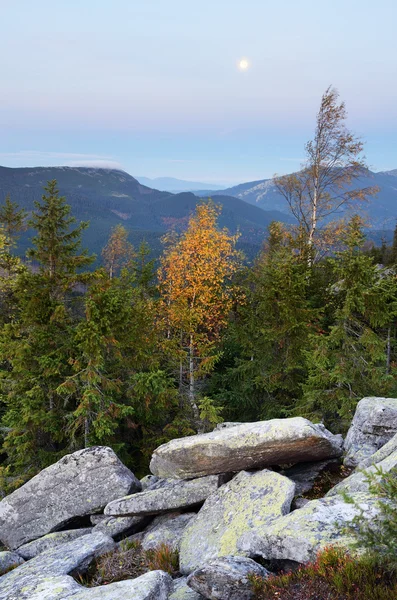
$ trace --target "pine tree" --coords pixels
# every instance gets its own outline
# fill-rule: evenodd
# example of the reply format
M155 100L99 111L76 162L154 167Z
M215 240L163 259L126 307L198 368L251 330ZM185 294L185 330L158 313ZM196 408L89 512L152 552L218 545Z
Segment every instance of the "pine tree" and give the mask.
M313 335L312 349L307 355L309 374L308 380L304 387L304 397L297 407L297 413L322 419L330 426L344 430L351 421L357 403L363 396L384 394L394 386L394 378L387 367L386 338L378 329L388 325L395 315L397 294L396 277L392 276L383 281L384 277L375 264L372 258L361 251L364 241L361 218L354 216L349 223L345 241L346 249L337 253L336 258L332 260L335 280L332 291L336 305L335 318L328 332L321 331Z

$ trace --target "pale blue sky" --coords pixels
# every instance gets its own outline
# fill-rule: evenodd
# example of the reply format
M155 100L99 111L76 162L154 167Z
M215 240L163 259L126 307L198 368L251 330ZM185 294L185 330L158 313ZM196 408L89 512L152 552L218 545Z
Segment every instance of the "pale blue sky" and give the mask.
M367 160L374 170L397 168L397 0L200 0L0 0L1 17L0 54L1 91L0 100L0 164L11 166L62 164L117 164L133 175L168 176L213 182L234 182L254 180L297 169L302 158L304 142L311 137L320 96L329 84L336 86L347 105L350 127L365 139ZM242 73L235 64L244 56L250 61L250 68Z

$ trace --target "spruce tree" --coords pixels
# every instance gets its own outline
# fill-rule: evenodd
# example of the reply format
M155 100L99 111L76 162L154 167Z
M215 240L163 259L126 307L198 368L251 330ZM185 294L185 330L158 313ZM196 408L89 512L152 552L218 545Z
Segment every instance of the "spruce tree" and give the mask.
M36 228L33 246L28 253L35 261L35 265L18 276L15 287L15 295L18 306L18 317L3 326L0 342L0 360L4 366L1 372L1 398L7 407L3 422L10 430L5 440L3 450L7 455L8 469L12 471L22 471L28 476L55 459L67 450L68 443L65 427L65 410L63 399L56 391L58 386L71 371L70 363L72 334L78 310L72 298L77 296L76 285L87 280L87 275L78 271L92 261L86 251L80 251L81 233L86 226L85 222L70 230L74 220L70 215L70 208L59 194L54 180L47 185L41 202L36 202L31 224Z
M345 239L346 249L337 253L336 257L332 260L334 275L336 282L331 289L336 307L334 321L328 331L319 331L312 336L312 351L307 353L309 375L307 383L303 386L304 394L302 401L297 405L297 414L303 414L311 418L319 418L335 429L344 430L351 422L357 402L364 396L385 394L394 388L394 379L387 366L386 339L379 328L385 327L394 317L396 307L395 303L397 290L395 276L385 278L371 257L362 252L364 238L361 218L355 215L349 222Z
M309 283L307 261L293 248L289 234L279 222L270 224L268 241L252 269L247 269L244 287L246 300L237 311L235 319L229 330L229 341L237 355L222 376L215 377L212 386L220 387L219 393L226 401L227 418L248 420L284 416L300 393L300 386L306 374L303 352L307 349L311 323L317 313L309 305L307 298ZM228 353L226 343L225 352L226 358Z

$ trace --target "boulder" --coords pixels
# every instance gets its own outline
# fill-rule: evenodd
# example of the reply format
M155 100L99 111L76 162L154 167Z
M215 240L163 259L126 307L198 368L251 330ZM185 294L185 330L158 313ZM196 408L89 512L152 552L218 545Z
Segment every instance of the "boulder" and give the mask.
M47 550L56 548L61 545L93 532L93 528L82 528L73 530L57 532L50 534L19 547L18 549L18 553L24 560L29 560Z
M151 571L137 578L92 588L86 588L78 584L73 578L68 576L49 578L44 581L40 581L33 589L30 593L29 600L73 600L125 600L129 599L140 600L167 600L172 584L172 578L166 573L162 571Z
M375 482L381 483L383 479L382 474L377 472L380 469L382 473L387 473L392 470L397 468L397 450L396 450L383 460L361 471L357 471L339 483L327 492L326 496L334 496L338 494L345 493L349 495L359 492L368 492L370 487L369 476L373 475L374 481Z
M59 461L42 471L21 487L0 502L0 539L8 548L15 549L24 544L59 529L75 518L99 512L112 500L141 489L141 485L131 471L125 467L109 447L92 447L64 457Z
M86 535L61 545L54 549L50 549L18 567L0 578L0 600L32 600L33 593L39 585L45 585L49 578L67 575L72 572L85 570L93 559L97 556L112 549L114 545L113 540L100 532ZM39 598L42 600L42 596L35 596ZM66 596L60 596L63 600Z
M219 477L216 475L186 481L176 480L161 481L154 484L148 489L137 494L120 498L109 503L105 508L105 514L110 516L153 515L169 511L173 511L184 508L200 504L212 493L218 489L219 483Z
M368 458L376 452L392 438L397 432L397 399L393 398L368 397L363 399L358 403L352 423L345 440L344 448L346 452L345 461L346 466L356 466L363 460Z
M24 563L24 559L18 554L13 552L5 551L0 551L0 576L20 565Z
M104 515L94 515L90 517L92 522L95 526L92 532L100 531L116 540L120 539L124 536L132 534L137 532L144 528L148 521L148 517L112 517Z
M343 530L350 525L353 519L360 511L354 504L346 503L341 496L334 496L308 502L305 506L289 514L274 521L261 531L253 529L241 537L238 545L241 552L251 557L260 556L268 560L293 561L299 563L305 563L314 559L318 551L329 545L341 545L349 549L354 538ZM353 496L354 501L359 505L364 512L364 518L372 520L376 518L379 513L376 498L367 493L358 493Z
M356 472L365 468L379 463L390 456L392 454L397 451L397 433L383 446L376 452L370 456L360 461L356 468Z
M241 536L246 532L255 531L259 533L265 532L273 520L288 513L294 496L295 484L284 476L268 470L264 470L256 473L241 472L234 478L209 497L197 515L185 529L180 546L180 570L182 574L188 574L212 559L230 555L242 554L238 549L238 543Z
M153 475L149 474L144 477L140 480L142 489L142 491L148 489L156 483L160 481L160 478L157 477Z
M201 594L206 598L210 600L253 600L255 596L252 585L250 581L250 576L258 576L264 578L269 577L269 572L263 567L249 558L238 556L232 556L215 559L210 561L192 573L187 580L188 585Z
M186 527L196 515L195 513L186 513L182 514L176 513L173 513L157 517L156 517L153 522L145 531L141 542L144 550L154 549L158 547L162 544L166 544L170 548L174 550L179 550L182 535Z
M187 585L187 578L184 577L174 580L173 585L171 591L171 595L169 596L169 600L205 600L203 596L195 591Z
M341 456L341 439L328 431L321 425L312 423L301 417L290 418L243 424L203 434L173 440L157 448L153 454L150 466L151 471L155 476L186 479L230 471L236 472L246 469L261 468L265 466L321 460Z

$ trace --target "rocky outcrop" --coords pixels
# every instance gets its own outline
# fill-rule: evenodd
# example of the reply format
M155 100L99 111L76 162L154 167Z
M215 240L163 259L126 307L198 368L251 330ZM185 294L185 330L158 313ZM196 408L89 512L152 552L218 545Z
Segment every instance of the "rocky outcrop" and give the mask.
M357 471L365 468L379 463L397 451L397 433L383 446L376 452L370 456L360 461L356 468Z
M397 399L393 398L369 397L363 399L358 403L352 424L347 434L344 446L346 452L345 463L348 466L356 466L364 460L369 458L391 439L397 432Z
M328 496L334 496L338 494L345 493L349 495L359 492L368 492L370 488L370 481L380 483L383 481L383 474L397 468L397 450L380 462L368 467L363 470L358 470L335 486L325 495Z
M72 519L98 512L112 500L141 489L141 485L130 470L125 467L110 448L102 447L93 447L65 456L61 460L42 471L21 487L0 502L0 539L8 548L15 549L21 545L59 529Z
M18 566L24 563L24 559L18 554L14 552L4 551L0 551L0 576L4 574Z
M316 553L326 546L338 544L350 548L353 537L345 533L344 529L351 524L352 520L359 512L358 508L353 504L345 502L340 495L308 502L304 507L294 511L288 515L274 521L265 529L260 532L254 529L241 536L238 546L241 552L252 557L261 556L268 560L284 560L305 563L315 558ZM376 499L368 493L359 493L352 496L364 512L364 518L371 520L375 519L378 513L378 508Z
M250 578L250 576L258 576L264 578L269 577L269 572L263 567L249 558L232 556L217 559L210 561L195 571L188 577L187 582L189 586L209 600L253 600L255 596Z
M144 550L149 550L157 548L163 544L167 545L169 549L179 550L181 539L184 531L187 526L196 515L195 513L190 513L176 514L173 513L161 516L154 519L153 523L145 530L141 543Z
M229 555L239 555L238 544L241 536L245 533L254 531L260 534L265 532L273 520L289 512L295 489L294 483L281 475L267 470L254 473L241 472L234 478L209 497L197 515L187 527L183 535L180 550L180 569L182 574L188 574L212 559Z
M157 476L186 479L219 473L259 468L266 466L302 462L315 461L340 456L342 440L328 431L321 425L316 425L303 418L296 417L287 419L277 419L254 423L248 423L203 434L173 440L161 446L154 452L150 466L151 472Z
M104 515L94 515L90 517L91 521L94 525L93 532L100 531L116 540L127 535L130 535L144 528L148 521L147 517L112 517Z
M82 536L87 535L93 532L93 528L82 528L72 530L52 533L33 541L18 548L18 554L27 561L48 550L53 550L61 545L74 540Z
M78 584L73 578L68 576L49 578L45 581L40 581L30 593L29 600L70 600L104 600L126 600L130 598L134 600L168 600L170 591L172 584L172 579L168 574L162 571L152 571L132 580L128 580L88 589Z
M203 502L212 493L218 489L219 481L219 477L215 475L186 481L172 480L157 482L143 492L115 500L107 505L104 511L106 515L114 516L121 515L125 516L132 515L155 515L163 512L172 511L197 505Z
M45 585L49 578L62 576L78 570L85 570L94 557L111 549L115 545L111 539L101 533L87 535L61 545L54 549L50 549L18 567L0 578L0 600L9 600L13 599L24 600L32 600L33 593L39 585Z
M174 580L173 585L170 597L169 595L169 600L206 600L203 596L195 591L187 585L187 578L181 578Z

